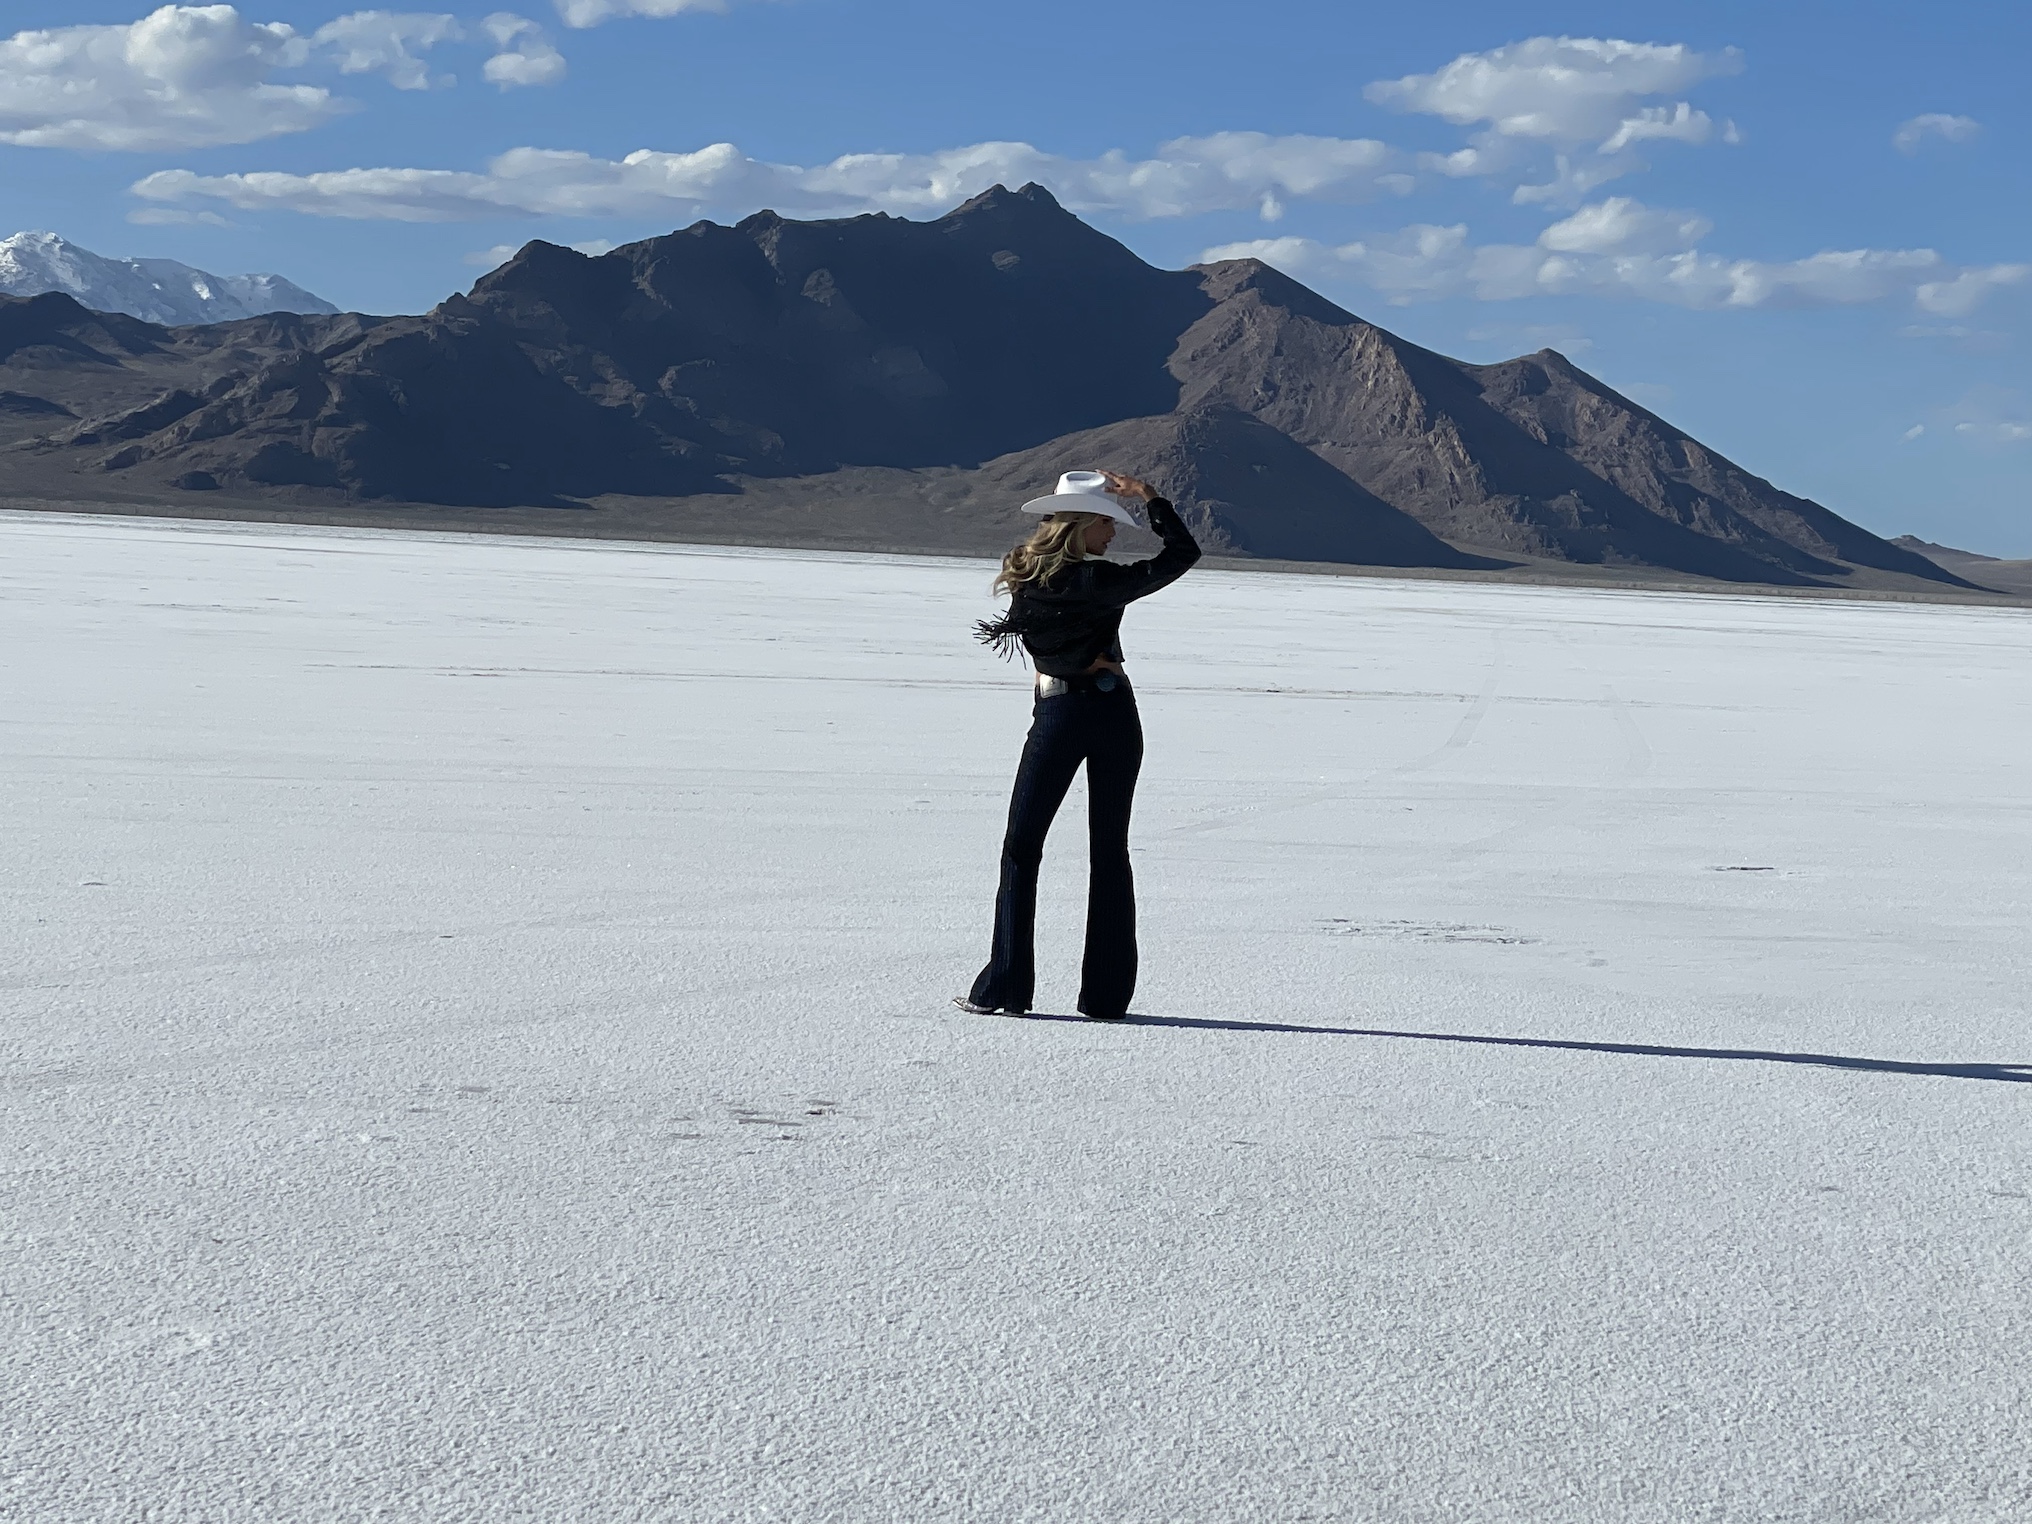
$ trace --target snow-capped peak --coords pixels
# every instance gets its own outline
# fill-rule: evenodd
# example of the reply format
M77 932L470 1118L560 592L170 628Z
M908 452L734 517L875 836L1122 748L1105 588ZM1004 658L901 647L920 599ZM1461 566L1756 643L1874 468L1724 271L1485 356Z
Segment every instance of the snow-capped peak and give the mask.
M146 321L171 326L220 322L278 311L333 314L340 309L277 275L265 274L218 276L169 259L107 259L49 232L29 231L0 239L0 293L24 297L52 291L64 292L93 310L124 313Z

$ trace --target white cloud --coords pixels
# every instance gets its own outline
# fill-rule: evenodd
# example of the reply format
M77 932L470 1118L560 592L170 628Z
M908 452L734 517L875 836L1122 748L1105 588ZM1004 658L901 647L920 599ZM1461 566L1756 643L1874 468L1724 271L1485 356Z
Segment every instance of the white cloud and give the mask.
M1927 312L1944 317L1963 317L1976 310L1991 293L2003 287L2020 284L2032 275L2032 264L1999 264L1961 270L1938 280L1922 284L1917 291L1918 305Z
M1573 205L1608 181L1644 167L1630 150L1643 141L1707 142L1718 135L1727 143L1741 140L1733 122L1721 125L1683 99L1665 100L1704 80L1739 71L1742 57L1734 48L1707 55L1680 44L1664 45L1591 38L1538 37L1485 52L1461 55L1437 72L1372 83L1364 91L1369 100L1404 111L1438 116L1459 126L1482 125L1467 148L1450 155L1422 155L1420 167L1448 175L1499 175L1519 169L1532 147L1556 149L1553 179L1517 187L1514 200Z
M1937 138L1950 143L1961 143L1973 140L1981 131L1980 124L1971 117L1941 113L1925 113L1911 118L1900 125L1892 139L1894 147L1901 153L1910 156L1916 155L1929 138Z
M1707 113L1692 108L1687 102L1681 101L1670 107L1646 107L1621 122L1614 133L1600 145L1599 151L1605 154L1617 153L1635 142L1647 140L1665 140L1704 144L1714 133L1714 123Z
M399 89L418 90L430 88L431 81L427 64L419 55L440 43L459 39L464 33L455 17L448 14L403 13L373 10L345 14L320 27L310 38L313 45L327 52L343 74L380 73Z
M1576 158L1563 154L1555 155L1552 180L1535 184L1520 184L1513 190L1512 199L1518 205L1541 204L1575 207L1601 186L1644 167L1634 155L1625 153L1612 156L1581 156Z
M1043 182L1072 210L1146 218L1178 217L1218 210L1253 209L1273 221L1289 199L1360 201L1401 192L1407 183L1391 150L1377 141L1223 132L1164 143L1154 158L1134 161L1118 150L1088 161L1060 158L1023 143L988 142L927 154L857 154L811 168L758 161L725 142L685 154L639 150L616 162L581 153L518 148L495 158L483 172L365 167L304 175L265 173L201 176L181 169L153 174L134 184L134 193L159 205L211 200L250 210L277 208L330 217L416 221L478 220L507 214L654 217L691 216L706 208L750 210L763 206L801 215L884 211L906 215L937 214L996 183Z
M1665 282L1665 289L1691 306L1751 308L1769 306L1860 305L1914 294L1915 281L1948 268L1935 250L1862 250L1826 251L1791 262L1736 260L1694 252L1672 256L1655 277Z
M1989 384L1973 388L1954 404L1932 411L1929 421L1938 432L1951 435L1958 443L1989 448L2022 446L2032 442L2032 398L2021 392Z
M22 146L101 150L159 150L245 142L310 129L346 108L321 87L272 83L273 73L305 63L311 44L285 23L249 23L229 4L198 6L167 5L130 24L75 26L19 33L0 41L0 142Z
M1650 209L1628 197L1613 197L1583 208L1544 230L1537 242L1546 249L1572 253L1608 253L1676 251L1691 248L1712 229L1712 223L1697 214Z
M1276 239L1226 245L1206 251L1204 260L1256 256L1301 278L1354 280L1380 293L1393 305L1460 296L1493 302L1542 295L1622 296L1703 310L1868 304L1903 298L1937 315L1963 315L1997 289L2032 278L2032 265L1956 267L1931 249L1827 251L1797 260L1777 262L1725 258L1692 247L1709 230L1705 219L1684 213L1655 211L1622 197L1586 207L1546 229L1535 245L1471 245L1465 226L1412 225L1396 233L1334 247L1303 239Z
M489 15L480 25L499 50L483 66L484 78L502 88L553 84L567 73L566 61L535 22L512 13L501 12Z
M557 12L568 27L587 28L618 17L666 18L690 11L722 12L727 8L724 0L554 0Z
M1486 150L1470 146L1449 154L1421 153L1417 160L1419 168L1455 178L1477 176L1491 173L1493 169L1493 156Z
M1486 123L1499 136L1532 139L1571 146L1591 142L1606 145L1623 136L1706 134L1712 125L1693 127L1692 118L1707 119L1681 101L1659 114L1638 104L1650 98L1675 95L1708 78L1740 71L1742 57L1735 49L1705 55L1680 44L1660 45L1601 39L1541 36L1486 52L1461 55L1436 73L1373 83L1364 92L1369 100L1406 111L1439 116L1459 126Z
M1447 226L1414 224L1390 235L1334 247L1303 237L1284 237L1221 245L1204 251L1200 261L1208 263L1241 258L1256 258L1302 280L1351 278L1389 296L1395 306L1460 294L1473 255L1465 223Z

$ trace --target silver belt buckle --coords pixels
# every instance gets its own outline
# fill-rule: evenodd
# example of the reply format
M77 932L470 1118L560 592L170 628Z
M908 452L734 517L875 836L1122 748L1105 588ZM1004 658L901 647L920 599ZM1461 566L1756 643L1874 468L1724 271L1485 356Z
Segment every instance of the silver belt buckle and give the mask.
M1070 685L1065 679L1054 676L1039 674L1036 681L1036 693L1038 698L1050 698L1062 695L1069 691Z

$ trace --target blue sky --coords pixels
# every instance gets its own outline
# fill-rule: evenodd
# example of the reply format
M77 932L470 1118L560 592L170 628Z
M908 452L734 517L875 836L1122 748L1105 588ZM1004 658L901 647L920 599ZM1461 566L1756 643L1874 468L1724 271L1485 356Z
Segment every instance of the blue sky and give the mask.
M988 182L1033 178L1156 264L1249 248L1406 338L1472 361L1553 346L1755 472L1885 533L1909 532L1997 554L2032 555L2032 156L2023 68L2032 51L2032 7L2019 3L1392 4L1035 1L1019 11L912 0L522 0L522 10L357 10L296 0L156 11L108 0L0 0L0 233L47 227L103 254L172 256L222 273L272 269L349 308L414 312L471 283L496 251L534 237L597 247L772 205L787 215L935 214Z

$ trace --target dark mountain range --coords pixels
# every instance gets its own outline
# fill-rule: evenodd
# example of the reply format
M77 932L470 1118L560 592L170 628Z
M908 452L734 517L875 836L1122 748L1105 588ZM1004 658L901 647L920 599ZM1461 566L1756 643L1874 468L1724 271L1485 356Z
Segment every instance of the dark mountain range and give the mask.
M1858 571L1961 586L1954 573L1744 471L1549 351L1492 366L1469 366L1402 341L1255 260L1159 271L1031 187L991 191L931 223L877 216L799 223L762 212L731 228L707 222L593 258L540 242L423 317L286 316L171 330L83 309L60 295L0 302L0 388L7 390L0 481L55 472L134 490L205 489L338 503L371 500L501 509L627 499L696 500L739 493L761 505L837 486L836 503L862 505L899 470L962 480L967 503L1030 494L1059 470L1099 462L1150 475L1186 503L1213 546L1233 554L1405 566L1493 566L1507 556L1608 566L1652 567L1741 582L1839 586ZM979 512L981 550L1007 543L1008 507Z

